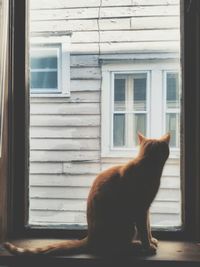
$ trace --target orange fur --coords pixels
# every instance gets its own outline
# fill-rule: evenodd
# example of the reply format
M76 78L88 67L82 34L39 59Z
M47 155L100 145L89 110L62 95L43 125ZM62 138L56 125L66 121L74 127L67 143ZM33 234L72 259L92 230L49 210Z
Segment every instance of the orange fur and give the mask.
M5 248L14 254L67 254L87 252L100 254L103 253L115 254L129 252L134 250L134 246L133 239L137 231L140 237L141 243L137 243L137 247L149 254L155 254L157 246L157 240L152 237L151 233L149 217L149 208L156 195L159 188L163 167L169 155L169 149L168 144L171 136L168 134L158 139L148 139L138 132L138 137L140 145L139 153L137 157L126 164L112 167L100 173L95 180L90 191L87 202L87 210L88 236L82 240L70 240L40 248L27 249L19 248L10 243L5 243Z

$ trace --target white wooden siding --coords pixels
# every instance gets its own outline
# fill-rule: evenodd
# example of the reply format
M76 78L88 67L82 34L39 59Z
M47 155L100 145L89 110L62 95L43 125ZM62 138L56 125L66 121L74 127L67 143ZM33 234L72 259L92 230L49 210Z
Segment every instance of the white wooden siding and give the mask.
M79 150L77 151L84 150L89 150L87 151L94 150L99 150L99 140L97 139L91 139L87 140L85 139L81 140L81 139L76 140L66 139L32 139L30 143L30 149L37 151L41 150L50 151L50 150L55 151L65 150L74 151Z
M62 9L52 9L50 13L49 10L50 9L32 10L31 15L31 19L34 21L45 21L54 19L54 20L58 19L62 20L67 19L97 19L100 12L100 18L109 18L116 17L120 18L129 17L154 16L175 16L179 15L179 6L164 5L162 6L119 6L105 7L102 5L100 9L95 7L86 8L84 7L80 9L76 8L66 9L60 8Z
M57 150L52 151L54 150L49 151L43 150L38 150L36 151L32 149L30 157L30 160L33 162L59 162L64 161L62 162L81 160L98 160L100 159L100 155L99 151L91 151L87 149L84 151L69 151L61 150L63 151Z
M170 17L170 20L169 18L166 24L166 17L162 17L164 16L160 17L137 17L131 18L131 28L136 30L153 29L179 29L179 18L175 16L176 17Z
M117 5L121 6L126 5L143 6L150 6L157 5L155 6L170 5L176 5L178 4L178 0L123 0L125 1L117 0L102 0L102 4L105 6L113 6Z
M157 29L177 29L179 24L179 19L175 16L171 16L167 24L166 21L166 17L160 16L154 17L137 17L127 18L107 19L105 18L100 20L98 25L98 19L86 20L88 19L82 20L65 20L61 22L60 20L46 21L41 22L39 21L34 21L32 24L32 30L35 31L42 32L47 31L51 32L56 31L63 31L70 30L74 32L87 31L97 31L99 26L99 29L103 31L114 30L134 30Z
M101 78L100 74L101 75L99 68L92 66L94 67L81 67L83 68L77 67L71 67L71 77L72 81L74 79L99 79ZM84 36L81 37L84 38Z
M64 20L63 19L62 24L60 20L47 21L43 21L42 23L39 21L34 21L32 24L32 31L37 31L42 32L47 31L51 32L56 31L66 31L66 29L69 29L74 32L77 31L85 31L85 30L89 31L93 31L98 30L98 21L97 19L91 20L86 20L88 19L82 20L77 19L78 20Z
M30 131L31 137L32 138L58 138L63 139L67 138L78 139L90 138L88 139L95 138L100 138L99 127L76 127L78 126L72 127L59 127L55 126L57 127L31 127Z
M80 174L72 174L74 175L64 174L58 175L52 174L54 175L43 175L43 178L41 179L40 175L31 175L31 185L34 186L49 186L55 187L53 186L61 187L65 186L74 187L72 186L76 187L77 185L85 187L90 187L95 177L95 175L93 174L86 174L88 175Z
M97 55L72 55L71 58L71 67L99 67L99 61L98 63L99 56Z
M88 43L84 45L82 43L78 43L74 44L71 48L71 53L80 54L86 54L90 53L93 54L97 54L100 50L102 54L107 54L136 53L141 53L142 50L144 53L151 52L163 52L169 51L167 52L173 51L174 53L174 50L178 51L179 47L178 49L179 42L175 41L161 41L157 40L156 42L147 42L149 41L141 42L134 42L136 43L129 42L117 43L113 42L101 43L102 44L96 43Z
M30 109L30 113L31 115L34 114L34 115L39 114L44 114L53 115L60 114L64 115L65 114L69 114L74 115L74 114L78 115L85 114L91 115L89 114L98 114L100 113L99 108L99 104L97 103L51 103L35 103L31 105Z
M87 162L81 161L83 162L76 162L64 163L63 168L63 172L67 174L81 174L86 176L92 174L95 178L95 175L99 173L101 170L101 166L100 162Z
M58 1L50 0L32 0L31 3L31 9L38 9L38 10L51 8L53 9L57 8L58 9L62 7L63 8L72 8L77 7L75 8L88 7L99 7L101 2L101 0L56 0ZM157 5L155 6L164 5L178 5L179 1L177 0L122 0L102 0L102 7L103 6L133 6L131 5L137 6L137 5L142 6L146 6Z
M71 82L70 86L71 92L73 92L73 94L71 94L71 97L73 97L74 93L75 93L79 94L81 90L82 91L89 92L93 91L100 90L100 80L83 80L78 79L74 80L71 80Z
M77 126L100 126L100 115L83 115L79 116L75 115L63 115L57 114L59 115L53 115L49 116L48 114L44 114L40 115L31 115L30 125L33 126L66 126L67 127L72 126L70 127Z
M89 92L85 91L81 92L75 92L69 97L65 97L65 99L62 95L58 95L56 99L54 95L49 95L49 97L43 97L43 98L36 96L32 95L31 104L34 103L73 103L99 103L100 101L100 92L98 91L93 90L93 92Z
M101 140L100 132L101 128L101 105L100 101L101 91L101 81L102 77L99 60L99 55L116 55L146 52L144 53L179 51L179 0L173 0L56 0L31 0L31 29L33 33L43 32L47 33L68 31L72 31L71 45L70 50L71 56L70 61L71 67L70 98L65 98L58 96L41 97L33 94L31 98L30 133L30 211L29 222L33 224L85 224L86 199L91 185L97 174L102 170L116 164L124 163L129 158L101 158L100 144ZM153 224L159 226L180 225L180 162L176 159L170 159L164 169L161 184L161 189L151 209Z

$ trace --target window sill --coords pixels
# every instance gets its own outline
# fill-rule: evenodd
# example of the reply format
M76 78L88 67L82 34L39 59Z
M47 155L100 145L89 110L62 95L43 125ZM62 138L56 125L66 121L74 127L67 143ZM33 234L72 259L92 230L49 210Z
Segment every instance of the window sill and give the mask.
M200 243L188 242L166 241L160 241L158 250L157 255L153 256L133 257L123 257L119 258L105 257L99 257L87 254L83 254L70 256L61 256L57 257L53 256L37 256L31 257L31 264L30 263L30 256L15 256L11 255L1 247L0 252L0 264L12 265L19 266L22 264L25 264L36 266L36 264L40 264L40 266L46 266L46 264L64 266L83 266L84 264L94 266L94 265L102 267L104 265L108 266L117 265L124 266L128 265L137 266L166 266L200 266ZM45 239L28 239L24 240L16 240L12 242L21 246L31 247L40 245L49 244L56 241L55 240ZM56 239L57 242L61 240Z

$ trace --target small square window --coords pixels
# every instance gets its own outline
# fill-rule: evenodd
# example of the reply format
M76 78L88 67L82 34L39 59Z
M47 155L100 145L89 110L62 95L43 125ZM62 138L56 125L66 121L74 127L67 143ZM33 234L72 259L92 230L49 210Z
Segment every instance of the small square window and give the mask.
M31 49L31 60L30 65L31 69L30 78L30 87L32 92L42 92L46 91L53 92L58 92L59 90L59 70L60 66L59 62L60 58L60 47L55 47L47 46L43 45L45 46L36 46Z
M63 96L69 96L70 92L69 86L70 82L70 71L69 48L69 36L65 36L61 37L60 36L55 38L53 37L42 38L38 37L34 37L31 39L30 54L30 84L31 96L48 96L57 94Z

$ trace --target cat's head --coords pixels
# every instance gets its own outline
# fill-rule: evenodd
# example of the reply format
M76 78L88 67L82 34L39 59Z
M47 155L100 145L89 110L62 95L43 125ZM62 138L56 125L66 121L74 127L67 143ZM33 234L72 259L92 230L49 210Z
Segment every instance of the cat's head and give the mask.
M164 162L166 161L169 155L169 148L170 134L168 133L159 138L155 139L152 138L150 139L144 136L140 133L138 133L138 138L140 146L140 152L139 150L140 155L142 155L146 157L150 157L153 159L157 160L161 160Z

